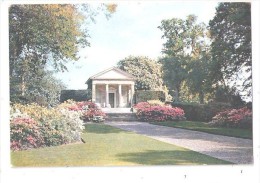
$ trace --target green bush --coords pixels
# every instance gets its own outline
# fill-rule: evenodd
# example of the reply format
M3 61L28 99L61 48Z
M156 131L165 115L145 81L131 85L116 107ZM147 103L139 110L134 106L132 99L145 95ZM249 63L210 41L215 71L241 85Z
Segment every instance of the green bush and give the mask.
M207 122L211 121L214 116L218 113L222 111L230 108L231 106L230 104L219 102L210 102L212 103L205 104L187 103L172 103L172 106L175 107L179 107L183 109L185 113L187 120L192 121L202 121Z
M138 103L142 102L146 102L150 100L159 100L163 102L164 102L166 97L165 98L165 94L164 91L160 91L144 90L137 90L135 93L135 102Z
M163 102L159 100L149 100L147 101L150 105L155 106L164 106L165 105L164 102Z

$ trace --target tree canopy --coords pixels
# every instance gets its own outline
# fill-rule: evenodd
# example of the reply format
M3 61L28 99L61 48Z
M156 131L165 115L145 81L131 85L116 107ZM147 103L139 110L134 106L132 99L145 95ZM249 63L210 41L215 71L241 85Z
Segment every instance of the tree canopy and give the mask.
M204 101L204 96L205 90L201 90L205 87L207 76L207 67L205 67L209 61L210 57L205 54L208 50L209 44L208 31L204 23L197 23L197 17L194 15L189 15L185 20L177 18L167 19L169 20L163 20L158 28L164 32L162 37L165 41L164 46L162 51L165 55L164 54L165 58L161 59L160 63L163 65L163 69L164 81L169 89L173 92L174 100L178 102L180 97L181 89L183 88L183 84L188 85L184 88L188 88L191 93L195 94L199 94L201 103L205 102Z
M209 24L211 33L212 43L212 55L214 66L213 68L214 70L212 78L214 83L221 82L225 85L230 85L235 87L239 91L246 92L247 95L251 95L252 79L252 75L251 71L252 66L251 39L251 3L220 3L216 9L216 13L215 17L211 20Z
M140 90L163 90L163 84L162 75L161 64L147 57L139 56L130 56L118 62L117 66L121 69L131 74L136 77L135 89Z
M80 48L90 45L87 24L88 20L93 18L95 11L90 8L88 4L60 4L20 5L12 5L9 10L9 56L11 92L11 100L20 96L24 96L31 92L33 83L33 79L38 79L44 77L47 72L47 64L51 65L56 71L66 71L67 69L65 63L69 61L76 61L79 59L77 54ZM110 12L114 12L117 6L113 4L103 5ZM56 82L58 87L60 82Z

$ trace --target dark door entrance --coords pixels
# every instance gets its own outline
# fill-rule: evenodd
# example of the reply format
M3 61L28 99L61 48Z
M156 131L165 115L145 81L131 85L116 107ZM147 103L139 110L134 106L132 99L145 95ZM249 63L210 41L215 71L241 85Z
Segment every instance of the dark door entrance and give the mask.
M115 107L114 104L114 100L115 94L113 93L109 93L109 103L112 109L113 108Z

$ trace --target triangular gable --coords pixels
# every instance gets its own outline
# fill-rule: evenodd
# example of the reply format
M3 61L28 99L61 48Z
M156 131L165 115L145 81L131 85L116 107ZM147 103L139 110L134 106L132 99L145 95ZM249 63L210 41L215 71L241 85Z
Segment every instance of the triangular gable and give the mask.
M136 79L130 74L115 67L111 67L113 68L110 68L90 77L89 79L116 79L121 79L132 80Z

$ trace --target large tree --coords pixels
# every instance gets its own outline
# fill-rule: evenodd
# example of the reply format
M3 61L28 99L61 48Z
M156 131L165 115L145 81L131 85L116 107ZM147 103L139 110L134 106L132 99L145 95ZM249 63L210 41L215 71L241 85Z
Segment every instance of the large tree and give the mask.
M252 65L251 42L251 3L220 3L216 9L216 13L214 18L209 23L211 32L212 42L212 54L213 60L212 79L216 84L220 82L226 87L230 86L236 87L237 90L246 93L247 95L251 95L252 79L251 67Z
M49 62L56 71L62 71L67 70L65 63L69 61L77 61L78 59L77 53L81 47L89 46L87 26L86 22L89 18L92 19L94 15L93 12L88 5L59 4L43 4L41 5L12 5L9 10L9 55L11 94L11 100L17 96L26 97L26 94L30 93L33 79L43 78L46 71L46 64ZM116 6L112 5L105 5L110 12L115 11Z
M207 68L205 67L207 62L209 58L205 53L208 49L209 40L208 35L208 31L204 23L197 23L197 17L194 15L189 15L185 20L177 18L163 20L158 28L164 32L162 38L165 39L164 47L162 51L165 55L165 58L161 60L163 66L164 76L164 81L169 89L174 92L174 100L179 101L181 89L184 83L189 86L185 87L190 89L189 92L198 93L200 97L200 102L203 103L204 99L205 92L204 88L206 77Z
M163 84L162 75L161 64L147 57L141 56L130 56L118 62L118 67L123 70L131 74L136 77L135 89L140 90L163 90Z

